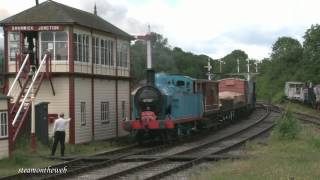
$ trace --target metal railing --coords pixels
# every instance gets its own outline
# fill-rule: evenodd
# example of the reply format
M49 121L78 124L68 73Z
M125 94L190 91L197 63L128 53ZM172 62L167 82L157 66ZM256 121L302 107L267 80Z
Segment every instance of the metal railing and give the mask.
M29 55L28 53L24 60L22 66L21 64L20 70L19 70L17 75L14 80L13 83L10 88L7 94L7 96L10 96L13 89L13 88L20 77L21 74L24 68L27 61L28 61Z
M28 98L30 92L33 87L34 83L36 80L39 74L42 67L42 66L46 60L48 55L46 53L44 57L41 61L37 71L36 72L33 77L30 85L26 93L16 114L15 115L14 119L12 123L13 127L14 126L21 112L22 108L23 108L27 98Z

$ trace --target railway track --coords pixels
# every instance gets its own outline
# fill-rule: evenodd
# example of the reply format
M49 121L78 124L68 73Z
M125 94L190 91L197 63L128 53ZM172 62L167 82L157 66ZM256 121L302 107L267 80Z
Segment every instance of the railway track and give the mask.
M163 178L162 179L189 179L190 176L196 176L197 172L202 171L200 170L206 169L214 163L210 162L214 159L205 159L202 163L186 170L180 171L176 173L170 175ZM312 115L299 112L293 112L296 118L304 123L318 125L320 125L320 117L319 117ZM245 158L247 157L242 156L240 158L238 148L235 148L234 152L233 150L232 150L225 153L221 156L217 156L220 157L215 160L225 159L229 159ZM269 107L270 111L279 115L285 110L285 109L275 105L271 105L264 102L262 103L257 104L261 106ZM232 156L229 155L234 155Z
M68 170L66 174L54 174L50 175L44 174L20 174L10 177L10 179L23 179L27 178L36 179L100 179L110 179L124 177L132 178L135 174L137 169L144 169L148 172L149 168L155 167L155 169L165 169L169 171L178 167L187 167L191 164L198 162L225 159L235 159L240 157L232 156L227 156L221 155L222 152L239 144L235 144L223 148L223 141L232 142L232 140L227 140L233 137L244 133L249 129L258 124L261 124L264 119L269 116L270 112L266 112L263 108L258 108L250 117L249 119L223 129L211 135L201 135L191 138L193 140L183 141L175 144L163 145L155 147L143 148L134 145L112 151L101 153L94 156L79 158L50 167L53 168L60 168L67 167ZM219 148L215 150L213 147L217 146L218 143L222 143ZM246 141L246 138L238 141L240 144ZM148 173L144 172L152 177L157 173ZM205 152L205 149L209 149L214 153ZM269 122L270 128L272 127ZM155 172L153 169L151 172Z
M317 117L317 116L304 113L298 112L293 111L292 113L294 114L297 119L305 123L312 123L310 124L320 125L320 117ZM281 113L286 110L285 109L279 106L271 104L263 103L266 107L267 105L271 111L278 113Z
M210 160L209 161L230 158L239 158L235 156L234 157L219 155L222 153L249 140L266 131L272 128L273 124L269 117L270 112L260 109L252 115L250 120L238 124L237 127L231 126L221 131L196 142L191 142L169 148L165 148L152 152L142 153L139 155L128 156L119 160L117 163L90 171L85 173L81 173L73 176L63 177L67 179L139 179L158 178L173 172L177 172L177 170L186 168L193 164L199 163L203 161ZM255 130L251 129L256 126ZM247 132L250 130L251 134ZM270 119L267 121L264 119Z
M216 161L222 159L235 159L239 158L238 156L222 155L226 152L270 130L274 125L273 119L278 117L282 111L275 106L269 106L266 114L257 121L252 121L249 123L243 123L241 128L237 127L237 131L231 130L232 128L223 132L221 136L217 135L195 142L186 143L181 146L168 147L166 148L141 153L138 155L133 155L122 158L116 163L110 166L106 166L101 168L96 168L92 171L71 176L63 177L67 179L145 179L158 179L169 176L180 171L188 168L192 166L210 161ZM301 120L310 122L316 124L320 122L317 117L299 113L295 113Z
M85 157L72 158L72 159L65 162L60 163L50 166L52 169L55 168L59 169L61 168L68 167L68 171L71 173L76 173L80 169L84 167L86 167L95 166L99 164L103 158L104 157L116 157L120 158L141 152L145 150L146 151L152 149L143 149L137 145L135 143L134 145L130 145L122 148L119 148L109 151L102 152L91 156ZM24 178L40 179L45 177L48 175L40 174L18 174L10 176L0 178L1 180L8 179L26 179Z

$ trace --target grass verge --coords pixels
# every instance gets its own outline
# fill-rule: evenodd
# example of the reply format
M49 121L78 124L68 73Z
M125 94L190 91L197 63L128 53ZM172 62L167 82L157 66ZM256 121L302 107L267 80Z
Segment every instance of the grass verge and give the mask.
M226 180L234 179L241 180L253 180L260 179L258 180L283 179L285 180L290 179L320 179L320 132L319 127L315 127L311 125L303 125L300 132L294 140L290 139L291 140L280 138L274 131L267 141L267 145L255 142L248 143L246 146L246 150L241 153L249 158L233 161L229 160L217 162L206 170L197 173L197 176L193 176L192 179L203 179Z
M290 109L295 112L299 112L312 115L319 116L320 118L320 112L315 109L314 109L310 107L299 103L296 103L288 102L287 101L281 104L280 105L280 106L289 108Z

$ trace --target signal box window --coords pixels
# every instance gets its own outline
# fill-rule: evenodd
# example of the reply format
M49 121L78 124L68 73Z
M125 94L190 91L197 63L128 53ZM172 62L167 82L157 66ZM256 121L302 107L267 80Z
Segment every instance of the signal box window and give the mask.
M68 59L68 36L67 32L63 31L59 31L55 32L41 32L40 37L41 35L41 59L44 57L45 53L49 50L52 54L53 59L57 61L67 61Z
M104 123L109 123L110 119L109 116L109 102L101 102L101 122Z
M73 45L74 53L73 51L74 57L74 61L82 62L86 63L89 62L89 35L83 34L78 34L74 33L73 36Z
M8 123L7 112L0 112L0 138L4 138L8 137Z
M9 42L8 43L9 47L8 49L9 57L10 61L15 61L16 57L16 53L19 53L20 51L20 42L19 44L20 38L20 34L17 32L11 32L7 35L9 36L8 38Z
M84 126L86 125L86 102L80 102L80 113L81 125Z
M125 108L126 103L127 102L123 101L121 103L121 118L124 119L126 118L126 106Z

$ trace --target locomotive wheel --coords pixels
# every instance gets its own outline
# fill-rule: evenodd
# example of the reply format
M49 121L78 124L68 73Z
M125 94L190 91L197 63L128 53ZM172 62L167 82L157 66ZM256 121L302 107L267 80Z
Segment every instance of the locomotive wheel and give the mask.
M136 131L138 132L136 133L135 137L139 145L143 145L144 143L144 132L140 131Z
M150 140L151 139L152 139L151 135L149 135L151 134L143 130L138 130L140 131L137 131L136 135L136 139L138 143L138 144L143 146L148 144Z
M162 144L168 143L167 131L165 130L161 130L159 134L160 136L160 140Z
M166 130L165 134L166 132L166 138L168 143L173 143L176 138L177 138L177 135L175 130L171 130L170 129Z

